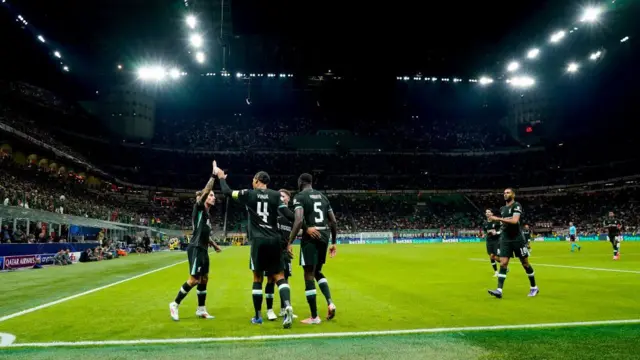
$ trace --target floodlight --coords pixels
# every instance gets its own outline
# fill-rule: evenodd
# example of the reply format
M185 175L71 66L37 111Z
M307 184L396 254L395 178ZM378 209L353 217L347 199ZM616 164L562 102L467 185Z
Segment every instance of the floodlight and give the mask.
M512 86L520 88L527 88L532 86L535 84L535 80L533 78L526 76L517 76L506 81L512 85Z
M195 16L191 15L190 15L186 17L186 22L189 27L193 29L196 27L197 21Z
M550 42L555 43L559 42L559 41L565 37L566 33L565 31L561 30L562 31L558 31L551 36L550 41Z
M483 76L484 77L480 77L479 82L482 85L487 85L493 83L494 80L491 78Z
M67 72L69 71L69 67L67 66L63 66L63 70Z
M177 79L179 78L181 73L179 69L175 68L174 68L170 70L170 73L169 73L172 79Z
M623 38L619 41L622 43L623 43L629 40L629 36L627 36Z
M590 7L586 9L585 10L580 20L582 22L594 22L598 20L600 15L602 11L602 9L598 7Z
M58 58L61 58L61 55L59 51L54 51L54 56Z
M199 34L192 34L189 40L191 44L192 45L197 48L201 47L203 43L203 39L201 35Z
M579 67L579 64L572 62L567 67L567 71L571 73L573 73L577 71Z
M536 48L532 48L534 49L529 50L527 54L527 58L532 59L536 58L539 55L540 51L540 50Z
M44 43L46 42L43 36L42 35L38 35L38 40Z
M594 61L600 58L602 54L602 52L600 51L599 51L592 53L590 56L590 60L592 60Z
M520 66L519 62L513 61L509 63L507 67L507 70L510 72L516 71Z
M202 52L197 52L196 55L196 60L200 63L204 63L205 61L205 54Z

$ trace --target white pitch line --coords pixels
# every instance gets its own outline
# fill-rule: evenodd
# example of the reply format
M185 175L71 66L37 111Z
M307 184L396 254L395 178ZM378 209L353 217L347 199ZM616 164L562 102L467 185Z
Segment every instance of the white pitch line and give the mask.
M532 266L539 267L537 266L549 267L564 268L575 269L586 270L597 271L614 272L627 273L640 274L640 271L634 270L613 269L605 268L597 268L591 267L573 266L553 264L549 264L533 263ZM488 260L486 259L471 258L470 261L480 261L485 262Z
M44 304L31 308L20 311L6 316L0 317L0 322L1 322L33 312L52 306L71 300L102 290L148 275L156 272L161 271L179 264L186 262L188 260L185 260L166 266L153 270L128 278L96 288L80 293L73 295L57 300Z
M196 338L160 339L116 340L94 341L60 342L36 343L23 343L13 344L6 346L11 348L18 347L62 347L85 346L124 345L167 344L202 343L244 341L259 341L270 340L345 337L380 336L385 335L399 335L433 333L458 332L504 330L568 327L604 325L635 324L640 324L640 319L630 319L626 320L613 320L578 322L550 323L534 324L508 325L463 327L414 329L406 330L372 331L354 332L314 333L302 334L250 336L242 337Z

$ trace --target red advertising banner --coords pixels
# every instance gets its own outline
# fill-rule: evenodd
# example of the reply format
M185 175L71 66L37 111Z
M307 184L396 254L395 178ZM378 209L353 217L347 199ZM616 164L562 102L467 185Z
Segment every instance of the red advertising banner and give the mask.
M36 264L36 255L21 255L17 256L6 256L4 259L4 270L22 268L27 267L31 267Z

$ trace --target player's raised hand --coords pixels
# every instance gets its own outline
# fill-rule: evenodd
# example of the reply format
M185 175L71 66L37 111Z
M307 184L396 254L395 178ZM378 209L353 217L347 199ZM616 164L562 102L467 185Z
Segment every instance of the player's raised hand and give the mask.
M221 169L218 168L216 160L213 160L212 167L213 165L213 174L216 175L219 173L217 172Z
M336 256L337 254L337 248L335 244L332 244L329 249L330 257L332 258Z

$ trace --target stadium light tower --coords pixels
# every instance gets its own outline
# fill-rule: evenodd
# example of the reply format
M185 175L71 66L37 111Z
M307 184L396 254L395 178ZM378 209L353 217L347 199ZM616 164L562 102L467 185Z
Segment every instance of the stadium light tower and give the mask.
M539 49L535 48L533 48L527 52L527 58L531 59L535 59L539 55L540 51Z
M192 29L196 29L195 28L197 24L197 20L195 16L193 15L189 15L188 17L187 15L186 21L187 25Z
M196 53L196 59L198 63L204 63L205 61L205 54L203 52L200 52Z
M192 34L189 40L191 44L192 45L196 48L198 48L202 46L203 44L203 39L201 35L199 34Z
M553 43L557 43L565 37L566 33L564 30L562 30L554 33L550 38L550 42Z
M520 66L519 62L513 61L509 63L507 67L507 70L510 72L516 71Z
M599 20L600 15L602 11L602 9L598 7L590 7L586 9L585 9L580 20L582 22L595 22Z

